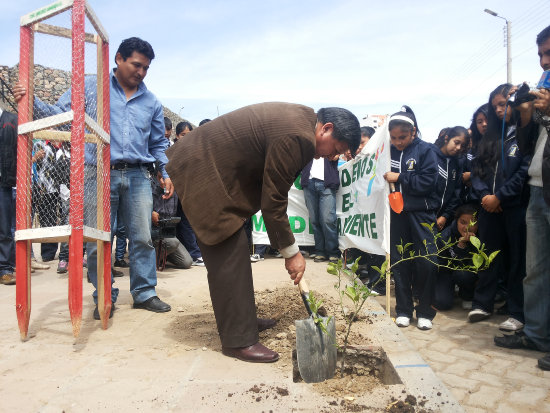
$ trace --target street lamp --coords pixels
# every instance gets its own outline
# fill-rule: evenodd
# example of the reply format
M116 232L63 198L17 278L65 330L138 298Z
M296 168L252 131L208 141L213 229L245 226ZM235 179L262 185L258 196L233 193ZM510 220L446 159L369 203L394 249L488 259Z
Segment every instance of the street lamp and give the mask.
M503 17L498 15L499 14L489 9L484 9L484 13L485 12L495 17L501 18L501 19L505 20L506 24L506 35L507 57L507 83L512 83L512 68L511 45L511 21L510 21Z

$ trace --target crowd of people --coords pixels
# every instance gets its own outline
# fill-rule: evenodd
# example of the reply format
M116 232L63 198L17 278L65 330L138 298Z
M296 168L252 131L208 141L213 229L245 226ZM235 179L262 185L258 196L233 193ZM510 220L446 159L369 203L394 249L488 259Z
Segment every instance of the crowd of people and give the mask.
M289 228L286 210L288 191L299 172L316 244L308 252L316 262L340 260L336 222L336 192L339 186L338 163L342 155L348 160L360 152L375 130L360 126L356 116L342 108L323 108L316 113L304 106L278 103L252 105L212 120L204 119L196 129L190 122L180 122L174 129L171 120L163 116L162 105L142 82L155 55L150 44L138 38L124 39L115 56L116 67L110 75L111 123L111 229L118 242L113 266L130 268L130 289L135 307L159 313L172 309L155 292L157 270L168 263L183 270L194 265L207 267L211 296L224 354L247 361L273 362L279 355L258 342L258 331L274 326L274 320L256 318L250 263L263 259L264 249L253 251L243 223L261 208L271 245L284 260L291 278L298 285L305 270L305 260ZM424 141L413 110L407 105L390 117L388 124L391 146L391 169L383 177L403 195L403 212L391 212L391 265L395 285L397 326L408 327L416 314L417 328L428 331L437 312L451 309L458 293L469 322L480 322L496 312L509 316L498 328L514 334L494 337L496 346L550 351L550 262L544 255L550 245L550 140L550 90L543 88L531 92L525 101L516 100L517 86L502 83L489 94L487 102L474 111L470 127L454 126L442 129L434 144ZM68 223L70 191L70 144L38 140L33 147L32 211L42 227ZM17 116L3 111L0 118L2 147L0 178L0 274L3 285L15 284L13 187L15 183ZM470 237L476 235L485 245L488 252L499 251L489 268L477 273L438 267L426 259L402 262L398 244L410 244L414 250L434 254L438 246L427 223L434 226L444 240L454 241L441 259L458 257L472 259ZM361 256L360 277L375 294L386 294L377 274L368 268L380 264L385 258L357 250L345 252L344 258ZM53 261L59 247L58 273L68 272L68 244L41 244L42 262ZM52 106L34 97L34 105L44 117L70 109L70 89ZM536 37L541 67L550 71L550 25ZM97 289L96 243L86 244L88 278ZM97 78L86 78L87 95L93 97ZM550 355L539 359L540 368L550 370ZM17 101L27 93L20 84L13 89ZM95 192L84 195L86 206L96 202ZM112 318L119 289L112 288ZM85 111L95 119L95 105L89 104ZM96 290L94 318L99 319ZM124 259L128 238L130 245L127 263ZM95 171L90 168L84 171L91 180ZM113 276L123 275L112 267Z

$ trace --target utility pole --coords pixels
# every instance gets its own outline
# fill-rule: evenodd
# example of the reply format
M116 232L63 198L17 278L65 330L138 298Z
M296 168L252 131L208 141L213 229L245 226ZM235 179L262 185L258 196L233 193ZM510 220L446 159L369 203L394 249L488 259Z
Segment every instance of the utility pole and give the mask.
M511 30L512 22L505 18L499 15L495 12L489 9L484 9L484 13L485 12L495 17L501 18L501 19L505 20L506 24L505 29L504 27L506 37L505 38L505 44L507 48L507 83L512 83L512 66L511 43Z

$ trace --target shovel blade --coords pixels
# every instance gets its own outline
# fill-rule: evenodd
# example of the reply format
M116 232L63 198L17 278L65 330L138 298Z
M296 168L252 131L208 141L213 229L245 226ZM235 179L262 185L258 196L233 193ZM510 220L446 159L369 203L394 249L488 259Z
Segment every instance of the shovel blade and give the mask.
M404 203L402 195L400 192L393 192L389 194L389 201L391 209L396 213L400 213L403 211Z
M299 371L301 376L306 383L317 383L333 377L335 373L337 358L337 351L335 337L335 325L334 318L330 318L327 327L327 333L324 333L315 323L312 317L305 320L299 320L295 321L296 329L296 340L297 362ZM322 318L324 323L326 323L327 318Z

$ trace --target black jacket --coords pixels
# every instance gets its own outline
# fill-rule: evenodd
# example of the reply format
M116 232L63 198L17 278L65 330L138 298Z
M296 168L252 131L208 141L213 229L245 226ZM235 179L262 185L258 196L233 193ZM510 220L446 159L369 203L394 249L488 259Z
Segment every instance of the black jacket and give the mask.
M510 129L508 136L504 142L504 166L500 156L497 158L496 165L484 165L490 172L483 179L472 172L472 187L480 199L487 195L496 195L499 200L503 208L526 205L528 189L526 184L529 166L532 155L525 155L519 148L514 134Z
M9 112L3 111L0 117L0 187L14 187L16 183L17 144L17 128L18 120L17 115Z
M397 183L396 189L402 193L404 204L404 211L436 211L439 205L439 200L435 190L437 181L437 156L434 149L434 145L421 140L420 138L415 138L410 145L405 148L402 152L397 150L392 144L391 149L391 171L400 173Z
M436 187L436 192L439 199L439 207L436 216L438 217L443 216L449 221L453 218L455 209L460 205L460 195L462 187L462 167L458 157L448 157L443 154L440 149L436 147L435 150L437 154L438 166L438 175Z

